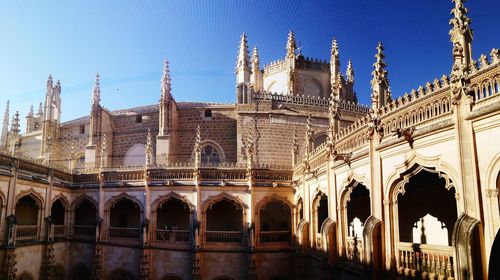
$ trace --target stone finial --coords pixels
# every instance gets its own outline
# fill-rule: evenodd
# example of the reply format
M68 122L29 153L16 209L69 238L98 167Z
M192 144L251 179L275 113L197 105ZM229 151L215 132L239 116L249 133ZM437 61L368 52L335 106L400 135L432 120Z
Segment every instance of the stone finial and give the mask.
M53 81L52 76L53 75L49 74L47 82L47 87L50 88L48 87L52 88L53 84Z
M440 89L441 88L441 84L439 80L436 78L435 78L433 82L433 86L434 90Z
M491 51L490 55L491 59L491 62L492 64L496 63L500 61L500 54L498 49L497 48L493 48Z
M448 76L447 77L444 73L441 78L442 84L442 86L447 86L449 85L449 81Z
M350 83L354 83L354 72L352 64L352 61L349 59L346 72L347 81Z
M170 99L171 95L171 80L169 66L169 62L166 58L164 61L163 74L161 84L161 100L165 100Z
M456 33L463 34L470 30L470 25L471 21L469 17L467 16L468 12L468 10L464 5L465 0L452 0L455 4L454 8L450 11L453 16L452 20L451 18L449 22L449 23L452 27L452 30L450 30L450 34L452 37L452 42L454 42L454 36L458 35L454 33Z
M39 116L43 115L43 106L41 101L39 104L39 106L37 114Z
M417 90L419 96L424 96L426 93L423 86L419 86Z
M95 106L99 105L99 104L101 100L100 93L101 95L100 84L100 77L99 73L96 73L95 80L95 81L92 98L92 105Z
M32 104L30 107L29 113L28 111L27 117L32 117L34 114L34 109Z
M260 69L260 61L257 47L255 46L254 45L252 52L252 57L251 61L252 65L252 70L256 69Z
M288 35L287 43L286 48L287 52L286 57L288 59L295 58L296 45L294 33L293 31L290 31Z
M9 126L9 107L10 103L8 99L6 105L6 107L4 113L2 127L2 129L0 137L0 146L4 146L6 144Z
M236 66L236 71L241 70L247 70L247 72L250 68L248 52L247 36L246 36L244 32L241 36L240 41L238 54Z
M146 153L146 166L151 166L153 163L153 145L152 140L151 131L148 127L147 135L145 151Z
M371 88L372 88L371 98L372 100L372 107L376 107L379 108L384 106L392 100L390 89L388 76L388 72L386 69L387 65L384 60L385 56L383 52L384 48L381 42L379 42L376 48L377 52L375 56L376 60L373 65L374 69L372 72Z
M480 63L480 67L481 69L488 66L489 64L487 56L483 54L482 53L479 59Z
M11 126L11 130L10 130L13 135L19 135L20 131L20 124L19 113L17 110L12 119Z

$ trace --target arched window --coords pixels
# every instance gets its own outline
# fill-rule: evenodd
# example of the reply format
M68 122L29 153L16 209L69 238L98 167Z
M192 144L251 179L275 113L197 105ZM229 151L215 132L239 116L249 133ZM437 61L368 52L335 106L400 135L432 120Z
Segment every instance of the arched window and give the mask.
M166 241L170 243L175 243L182 242L186 243L190 242L190 210L189 205L177 198L171 198L162 202L157 209L156 220L156 241Z
M15 209L15 214L17 221L17 229L16 234L17 240L32 240L38 238L39 228L39 215L40 211L39 206L36 199L30 195L26 195L18 200Z
M221 161L221 154L219 150L214 146L210 144L207 144L202 147L201 154L201 164L204 165L208 166L215 165L219 164Z
M368 190L365 186L361 184L357 184L354 188L350 194L350 199L347 203L347 235L351 237L355 237L362 238L362 233L364 224L366 220L371 214L370 205L370 195Z
M139 205L135 202L127 198L122 198L115 202L114 202L110 210L109 219L109 238L128 239L135 239L139 238L140 234L140 213L141 213Z
M91 239L94 238L96 231L96 222L97 210L95 206L92 202L87 199L82 199L79 203L75 208L74 213L74 217L73 234L80 238L87 238Z
M321 233L321 228L324 222L328 217L328 198L326 194L321 193L317 196L316 201L316 231L317 233Z
M272 201L265 204L260 210L259 217L260 215L260 242L264 243L275 242L291 242L291 211L290 207L286 204L282 202L278 201Z

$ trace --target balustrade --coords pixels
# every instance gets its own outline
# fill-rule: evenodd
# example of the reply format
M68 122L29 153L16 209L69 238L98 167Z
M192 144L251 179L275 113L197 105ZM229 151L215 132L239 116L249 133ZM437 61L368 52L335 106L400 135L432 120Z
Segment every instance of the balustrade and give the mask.
M156 240L159 241L163 241L171 243L189 243L191 240L191 234L189 230L165 230L157 229L156 232Z
M207 243L242 243L243 241L243 233L240 231L206 231L205 239Z
M133 228L113 227L109 227L108 230L108 237L112 239L139 239L141 233L141 229L139 228Z
M419 277L423 279L455 279L454 264L453 251L453 247L449 246L443 246L407 243L400 242L396 246L398 268L398 273L402 275L414 277Z
M74 225L73 228L73 235L76 236L86 238L94 238L96 231L96 227L94 226L76 225Z
M263 243L290 243L291 239L291 232L289 231L261 231L260 234L260 242Z
M38 225L31 225L27 226L17 226L16 235L16 239L19 240L25 240L36 239L38 236L39 229Z
M361 263L363 261L364 257L364 249L362 240L357 237L353 237L349 236L346 239L346 256L348 260Z

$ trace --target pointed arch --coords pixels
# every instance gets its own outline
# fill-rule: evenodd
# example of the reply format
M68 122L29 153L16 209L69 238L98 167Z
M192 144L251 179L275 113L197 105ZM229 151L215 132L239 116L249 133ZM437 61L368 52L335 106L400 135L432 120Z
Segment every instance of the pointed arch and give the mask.
M384 185L384 198L388 199L392 199L391 195L396 184L401 181L407 182L412 175L415 175L423 169L430 170L440 176L443 176L447 182L447 188L455 187L453 182L457 182L458 172L449 164L443 161L440 155L429 157L422 156L415 152L411 152L409 158L399 165L395 166L394 171L386 178ZM399 191L404 193L404 188Z
M67 211L69 208L70 204L68 200L64 194L63 193L59 193L59 194L52 198L51 205L52 205L58 200L60 200Z
M128 194L124 192L121 193L115 196L113 196L106 201L104 209L107 212L118 202L125 199L129 200L138 205L139 209L142 214L144 212L144 208L142 202L136 197Z
M202 213L206 213L207 210L214 204L225 199L226 200L230 201L239 205L243 210L248 209L248 206L240 197L231 195L224 192L214 196L209 196L202 204Z
M255 206L255 214L258 214L261 209L268 203L274 201L276 201L285 204L289 207L290 207L290 210L293 210L295 207L289 200L284 197L279 196L275 194L274 194L263 197Z
M41 211L42 210L44 209L44 200L42 196L32 188L29 188L31 189L21 191L21 192L16 195L15 204L16 205L21 198L28 196L34 199L35 202Z
M172 191L168 193L160 196L155 199L152 204L153 208L152 212L155 213L157 212L158 208L162 206L162 204L163 204L173 199L175 199L179 200L184 203L188 206L191 213L195 211L195 205L185 196L179 194L173 191Z
M71 211L74 211L79 204L85 200L86 200L93 204L96 209L98 209L98 204L96 200L92 197L86 194L83 194L79 196L70 204L70 207Z

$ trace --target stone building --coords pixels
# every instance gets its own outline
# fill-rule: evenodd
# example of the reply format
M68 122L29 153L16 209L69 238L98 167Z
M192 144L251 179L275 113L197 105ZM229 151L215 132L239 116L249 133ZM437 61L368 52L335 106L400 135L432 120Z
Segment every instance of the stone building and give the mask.
M7 103L1 134L0 173L0 275L5 279L355 279L375 278L486 279L489 267L498 263L491 251L500 226L500 147L494 144L500 137L500 52L494 48L489 57L481 55L478 62L473 59L470 20L461 0L455 0L451 22L452 61L449 74L392 99L382 43L377 44L369 106L358 104L354 86L354 71L350 61L345 75L340 72L339 46L333 39L330 63L304 57L296 45L293 31L288 36L284 58L261 68L257 48L249 53L245 34L241 37L236 66L236 103L226 104L176 101L172 92L168 61L165 61L158 104L110 112L101 105L99 75L96 76L89 116L61 123L61 83L49 76L45 98L36 115L32 107L26 117L26 132L21 134L19 112L14 113L11 122Z

